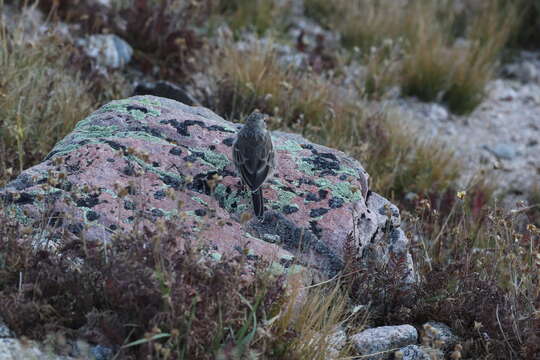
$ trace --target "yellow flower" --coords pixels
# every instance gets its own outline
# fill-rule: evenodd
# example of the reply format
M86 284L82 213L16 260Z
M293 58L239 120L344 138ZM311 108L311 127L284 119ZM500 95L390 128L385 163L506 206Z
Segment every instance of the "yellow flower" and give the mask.
M461 200L463 200L464 199L466 195L466 191L461 191L457 192L457 197Z

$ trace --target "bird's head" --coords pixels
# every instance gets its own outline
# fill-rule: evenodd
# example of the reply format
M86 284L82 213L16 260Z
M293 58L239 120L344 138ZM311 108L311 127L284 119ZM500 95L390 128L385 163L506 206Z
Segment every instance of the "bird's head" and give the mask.
M250 114L247 118L246 121L246 125L259 127L266 128L266 120L268 119L268 115L265 114L260 112L259 110L256 110Z

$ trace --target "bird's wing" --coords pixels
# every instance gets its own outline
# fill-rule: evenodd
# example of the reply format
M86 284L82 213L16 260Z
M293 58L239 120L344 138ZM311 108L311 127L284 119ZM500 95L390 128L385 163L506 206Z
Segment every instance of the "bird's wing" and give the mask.
M274 159L269 157L273 155L271 139L270 136L265 136L262 140L265 144L254 149L242 149L243 143L235 143L233 154L237 168L243 181L253 191L258 189L264 182L268 176L271 170L272 162L268 161ZM245 156L249 153L249 157Z

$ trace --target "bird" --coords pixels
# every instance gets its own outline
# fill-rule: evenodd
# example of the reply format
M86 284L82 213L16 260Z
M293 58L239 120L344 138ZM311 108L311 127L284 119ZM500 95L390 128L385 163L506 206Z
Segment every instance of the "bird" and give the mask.
M268 116L255 109L246 119L245 124L238 133L233 146L233 160L238 174L243 184L247 186L251 192L254 211L255 215L260 219L264 214L264 201L261 187L267 179L271 177L276 165L275 160L275 155L270 132L267 130L265 122Z

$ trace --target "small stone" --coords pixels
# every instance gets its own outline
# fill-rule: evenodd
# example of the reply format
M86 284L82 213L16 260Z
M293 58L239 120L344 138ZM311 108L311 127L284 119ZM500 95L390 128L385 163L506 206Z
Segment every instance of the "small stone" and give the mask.
M417 343L418 335L416 329L410 325L401 325L397 326L384 326L365 330L358 334L354 335L351 339L359 355L365 356L364 359L371 360L375 360L390 359L394 353L394 349Z
M493 82L490 90L492 98L497 100L504 101L511 101L517 97L517 92L505 82L499 79Z
M191 106L198 104L198 101L193 98L187 91L178 85L167 81L158 81L154 83L149 82L145 83L139 83L135 88L133 95L152 95L167 98L178 101Z
M424 324L421 336L422 342L425 345L429 345L433 347L436 347L441 350L446 351L451 350L459 341L459 337L453 334L452 329L443 323L430 321Z
M517 79L524 83L536 82L539 78L539 70L537 66L530 61L522 61L524 62L510 64L505 67L504 72L509 76Z
M440 350L432 349L427 347L415 345L409 345L403 348L402 348L395 353L395 358L403 360L425 360L440 359L444 359L444 354Z
M510 160L514 159L519 153L514 145L501 143L502 144L497 144L493 146L488 145L484 145L484 149L485 149L490 152L494 155L499 159Z
M108 360L112 358L114 354L113 350L110 348L104 346L98 345L93 347L92 347L90 351L95 358L97 360Z
M6 338L13 337L14 335L6 325L1 322L1 319L0 321L0 338Z
M133 49L128 43L116 35L112 34L101 34L97 35L92 35L84 39L79 39L77 43L89 57L96 59L97 63L102 66L115 69L124 67L125 65L129 63L133 54Z
M327 338L328 346L328 350L326 355L326 359L331 360L336 360L340 358L340 352L347 343L347 337L346 333L343 328L339 327Z
M448 112L444 106L434 103L428 105L425 111L425 112L427 116L430 120L438 122L445 121L447 120L449 116Z

